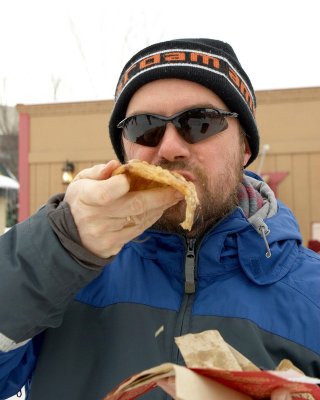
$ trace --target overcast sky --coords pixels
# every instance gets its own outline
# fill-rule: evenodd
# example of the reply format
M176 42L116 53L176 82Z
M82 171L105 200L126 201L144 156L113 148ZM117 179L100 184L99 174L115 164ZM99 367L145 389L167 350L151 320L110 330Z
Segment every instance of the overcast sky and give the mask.
M0 32L1 40L0 63L0 103L11 105L18 103L26 104L92 100L112 98L119 73L127 59L143 46L158 41L180 37L208 37L228 41L234 48L243 67L250 77L256 90L320 86L320 0L210 0L192 1L160 0L0 0Z

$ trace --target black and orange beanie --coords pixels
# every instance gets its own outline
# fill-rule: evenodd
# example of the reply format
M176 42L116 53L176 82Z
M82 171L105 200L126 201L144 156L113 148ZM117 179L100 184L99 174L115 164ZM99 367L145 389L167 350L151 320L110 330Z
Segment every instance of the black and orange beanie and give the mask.
M247 166L257 157L259 150L259 135L255 118L256 100L254 90L248 77L242 68L231 46L227 43L218 40L202 39L180 39L162 42L147 47L133 56L125 66L121 74L116 88L114 108L112 112L109 124L110 139L116 154L120 161L124 163L124 156L121 141L121 129L117 128L117 124L125 117L127 106L134 93L142 86L154 80L169 78L184 79L198 83L210 89L224 101L230 111L238 113L240 123L246 135L252 154Z

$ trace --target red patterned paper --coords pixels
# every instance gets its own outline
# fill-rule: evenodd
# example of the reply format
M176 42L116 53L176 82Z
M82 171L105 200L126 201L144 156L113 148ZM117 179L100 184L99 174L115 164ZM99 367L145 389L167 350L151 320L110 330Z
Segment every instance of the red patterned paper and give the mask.
M118 387L116 388L105 397L104 400L132 400L136 399L146 393L155 388L158 385L154 382L150 382L143 385L137 387L133 387L127 390L121 391L117 394Z
M210 378L233 389L243 393L256 399L263 399L270 398L272 391L279 387L283 387L289 389L294 399L320 400L320 389L317 385L303 382L291 381L285 378L285 376L291 376L285 372L257 371L231 371L207 369L195 369L189 368L199 374ZM308 380L308 378L302 376L301 379ZM293 379L299 380L295 376Z
M243 393L255 399L269 399L273 390L280 387L289 389L294 400L295 399L320 400L320 387L313 383L307 383L312 382L312 378L304 377L290 376L290 372L258 371L231 371L212 369L206 369L190 368L193 372L214 380L226 386ZM145 383L140 382L141 374L137 374L122 383L110 393L106 396L104 400L134 400L153 389L157 386L154 376L150 376L149 381L147 374L143 375Z

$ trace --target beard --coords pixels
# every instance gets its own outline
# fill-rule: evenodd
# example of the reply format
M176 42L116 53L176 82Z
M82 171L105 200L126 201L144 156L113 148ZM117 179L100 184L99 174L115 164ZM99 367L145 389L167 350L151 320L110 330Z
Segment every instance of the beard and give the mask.
M165 211L162 216L153 226L154 229L160 230L165 232L182 234L191 237L202 235L209 227L211 227L224 217L233 211L238 204L238 192L239 186L243 178L243 169L240 151L237 156L225 163L225 167L223 171L210 177L199 167L193 167L186 161L180 161L174 162L162 161L158 164L163 168L171 170L187 170L193 173L196 178L196 188L200 203L195 213L194 223L191 232L186 231L180 226L180 222L184 220L185 215L186 203L182 201Z

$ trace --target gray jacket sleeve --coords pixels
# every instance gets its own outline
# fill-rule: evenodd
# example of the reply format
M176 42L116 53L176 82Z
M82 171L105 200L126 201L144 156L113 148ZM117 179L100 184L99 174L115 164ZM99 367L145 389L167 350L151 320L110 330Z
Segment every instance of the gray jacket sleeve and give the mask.
M0 237L0 337L10 338L14 343L20 343L34 336L49 327L58 327L62 320L64 311L79 290L99 275L101 268L87 268L79 263L61 243L51 226L48 217L48 206L46 205L35 214L25 221L16 225L5 234Z
M59 194L49 198L47 205L47 212L50 224L62 244L77 262L83 266L89 268L101 268L107 263L111 261L113 257L106 259L101 258L94 255L82 246L81 240L68 203L63 201L64 194Z

